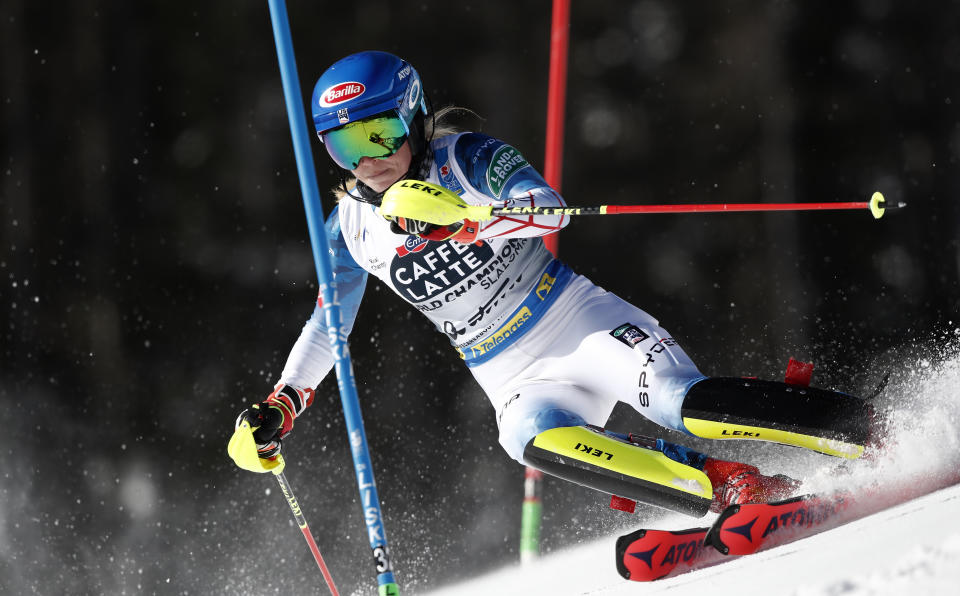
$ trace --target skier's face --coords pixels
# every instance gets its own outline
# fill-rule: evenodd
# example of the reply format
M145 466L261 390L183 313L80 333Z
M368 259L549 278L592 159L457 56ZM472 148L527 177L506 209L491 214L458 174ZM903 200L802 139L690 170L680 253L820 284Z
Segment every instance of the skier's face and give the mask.
M406 174L410 166L412 157L409 142L405 142L394 154L384 158L361 157L357 168L351 171L356 178L378 193L384 191Z

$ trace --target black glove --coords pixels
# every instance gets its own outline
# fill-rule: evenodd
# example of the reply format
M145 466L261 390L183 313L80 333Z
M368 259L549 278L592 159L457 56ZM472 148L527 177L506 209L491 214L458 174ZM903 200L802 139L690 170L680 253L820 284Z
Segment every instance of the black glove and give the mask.
M391 224L391 231L397 234L422 236L437 228L437 226L428 222L402 217L395 217L390 220Z
M252 434L257 446L258 456L263 459L272 459L280 453L282 440L292 430L294 419L313 401L314 393L313 389L300 389L281 383L276 386L274 391L265 401L254 405L240 413L235 424L237 428L245 419L253 430Z
M253 437L257 446L258 456L263 459L272 459L280 452L284 417L282 411L275 406L271 406L267 401L254 405L242 412L237 420L236 427L245 419L253 430Z

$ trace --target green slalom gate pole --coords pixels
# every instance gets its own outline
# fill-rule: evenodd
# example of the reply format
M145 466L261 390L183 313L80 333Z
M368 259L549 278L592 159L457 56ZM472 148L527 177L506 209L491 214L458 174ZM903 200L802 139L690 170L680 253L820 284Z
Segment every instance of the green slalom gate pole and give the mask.
M380 596L395 596L399 594L387 545L386 534L362 417L347 343L340 336L340 311L328 248L328 241L309 141L310 135L296 68L287 12L284 0L268 0L288 116L293 142L301 189L329 339L335 360L335 367L341 399L369 541L376 567Z
M522 506L520 552L521 563L526 564L531 563L540 556L540 539L542 520L542 503L540 495L542 480L542 472L529 466L525 468L524 495Z

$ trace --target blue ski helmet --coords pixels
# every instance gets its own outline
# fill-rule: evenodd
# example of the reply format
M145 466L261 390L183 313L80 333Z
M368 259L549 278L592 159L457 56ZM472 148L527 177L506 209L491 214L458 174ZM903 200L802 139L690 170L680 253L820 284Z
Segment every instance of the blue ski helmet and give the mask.
M408 127L419 109L426 115L427 110L420 78L416 71L409 63L390 53L379 51L363 51L343 58L327 69L318 80L313 91L311 106L314 123L318 136L329 130L376 114L393 110Z

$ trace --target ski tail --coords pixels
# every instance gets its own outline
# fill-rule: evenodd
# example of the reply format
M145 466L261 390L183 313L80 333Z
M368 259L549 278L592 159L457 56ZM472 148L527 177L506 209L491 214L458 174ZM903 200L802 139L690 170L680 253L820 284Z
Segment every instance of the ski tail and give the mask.
M618 538L616 545L616 567L621 576L632 581L644 582L657 580L683 573L721 561L724 557L712 548L705 547L704 541L709 528L695 528L677 531L641 529Z
M857 492L845 491L806 495L775 502L731 505L718 516L710 528L695 528L677 531L657 530L639 530L620 537L616 543L617 569L623 577L637 581L651 581L684 573L796 541L837 527L896 505L960 482L960 472L953 471L945 474L922 474Z
M746 555L777 546L839 526L851 519L853 498L847 492L823 495L812 494L770 503L754 503L730 506L721 513L710 527L671 531L667 530L640 529L619 537L616 543L616 567L621 576L629 580L643 582L663 579L717 564L736 556Z
M770 503L755 503L730 506L721 513L705 536L705 543L725 555L745 555L767 549L830 529L848 521L848 516L844 514L854 500L848 493L835 493L826 495L807 495Z

